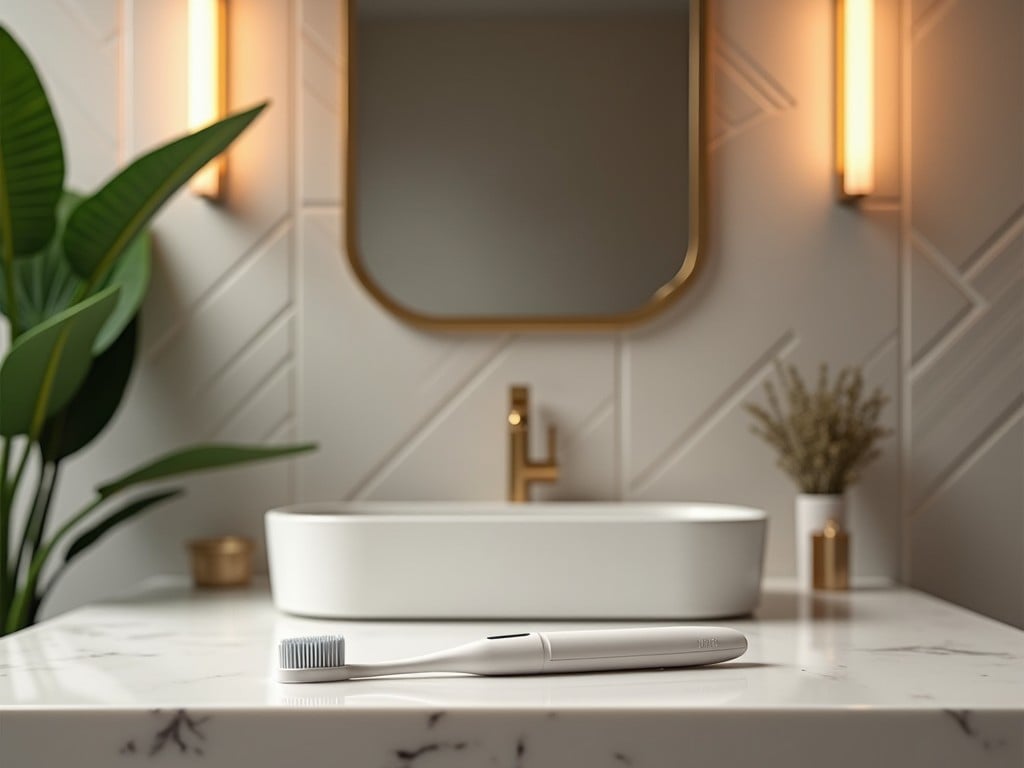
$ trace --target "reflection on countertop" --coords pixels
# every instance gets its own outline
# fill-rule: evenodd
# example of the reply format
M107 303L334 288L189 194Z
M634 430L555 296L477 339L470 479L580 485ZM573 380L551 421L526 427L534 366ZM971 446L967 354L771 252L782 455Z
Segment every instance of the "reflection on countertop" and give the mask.
M343 633L349 659L370 662L429 652L489 635L527 629L550 630L600 626L646 625L651 622L373 622L316 620L284 615L274 610L265 585L242 591L192 591L178 582L160 581L133 597L83 608L0 641L0 705L159 707L188 703L193 706L393 706L478 707L500 702L503 707L690 708L764 707L1019 708L1024 687L1024 633L911 590L898 589L806 594L769 582L755 616L717 622L745 631L751 647L740 660L705 668L539 676L478 678L455 675L421 675L303 686L282 686L272 680L276 644L281 638L312 634Z
M851 601L848 592L802 592L768 584L763 591L759 604L753 616L759 621L776 621L818 619L837 620L850 619L853 614Z

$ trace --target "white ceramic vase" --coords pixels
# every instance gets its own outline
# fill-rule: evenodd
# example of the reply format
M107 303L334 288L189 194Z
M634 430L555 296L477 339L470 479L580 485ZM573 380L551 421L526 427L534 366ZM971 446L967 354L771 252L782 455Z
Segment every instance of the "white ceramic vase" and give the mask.
M841 494L800 494L796 497L795 516L795 549L798 586L807 591L813 588L812 550L812 535L823 530L829 520L835 521L841 528L845 528L845 496Z

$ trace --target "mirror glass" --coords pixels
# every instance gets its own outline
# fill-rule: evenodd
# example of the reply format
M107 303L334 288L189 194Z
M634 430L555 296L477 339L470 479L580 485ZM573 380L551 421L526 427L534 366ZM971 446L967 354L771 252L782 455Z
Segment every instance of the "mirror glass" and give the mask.
M349 11L348 253L359 278L380 301L404 318L430 326L614 325L647 317L678 293L696 262L699 197L700 22L698 0L350 0Z

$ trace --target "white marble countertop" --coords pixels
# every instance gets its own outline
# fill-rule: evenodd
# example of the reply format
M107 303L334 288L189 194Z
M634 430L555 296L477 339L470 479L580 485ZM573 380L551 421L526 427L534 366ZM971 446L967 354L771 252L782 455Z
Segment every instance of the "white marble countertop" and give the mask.
M309 745L347 733L342 751L356 762L339 761L332 748L323 752L324 765L483 765L485 753L502 765L669 765L680 750L701 747L701 765L734 765L736 760L758 758L761 765L785 764L820 743L832 765L857 764L885 744L882 754L920 765L1024 765L1024 633L913 590L899 589L805 595L769 582L755 617L723 623L747 634L750 650L735 662L695 669L505 678L435 675L299 686L277 684L272 677L277 640L294 635L344 633L350 661L376 661L428 652L489 635L518 631L618 625L622 623L335 622L288 617L275 611L264 586L243 591L199 592L167 580L152 584L136 597L85 607L0 641L0 759L8 748L23 751L24 760L9 765L56 765L71 743L77 765L91 765L85 745L94 745L99 766L112 754L141 759L159 755L191 760L220 754L229 764L282 765L276 746L293 731ZM57 726L71 741L44 736ZM241 742L227 737L237 728L248 734ZM584 752L565 752L567 739Z

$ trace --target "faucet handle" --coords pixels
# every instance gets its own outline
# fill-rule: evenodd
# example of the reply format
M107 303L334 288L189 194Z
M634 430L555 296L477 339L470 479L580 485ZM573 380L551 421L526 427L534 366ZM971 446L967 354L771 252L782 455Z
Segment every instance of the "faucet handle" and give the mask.
M524 385L512 385L510 388L510 394L511 402L513 407L521 407L525 409L528 405L529 395L529 388Z
M521 385L515 385L510 388L510 409L508 417L509 424L514 427L524 426L527 420L529 407L529 392L528 387Z

